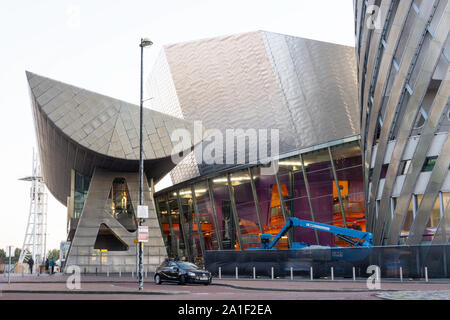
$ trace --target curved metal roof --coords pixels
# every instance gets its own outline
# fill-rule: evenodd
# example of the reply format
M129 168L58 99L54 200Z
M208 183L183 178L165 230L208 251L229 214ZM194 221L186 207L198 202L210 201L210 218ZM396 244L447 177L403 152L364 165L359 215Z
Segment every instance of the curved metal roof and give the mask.
M31 73L26 72L29 85L43 175L48 188L57 199L65 205L70 191L70 177L72 168L82 174L90 176L96 166L117 171L137 171L139 160L139 106ZM183 128L193 132L193 124L189 121L144 108L143 131L144 170L147 176L158 180L175 166L170 157L173 146L170 137L173 130Z

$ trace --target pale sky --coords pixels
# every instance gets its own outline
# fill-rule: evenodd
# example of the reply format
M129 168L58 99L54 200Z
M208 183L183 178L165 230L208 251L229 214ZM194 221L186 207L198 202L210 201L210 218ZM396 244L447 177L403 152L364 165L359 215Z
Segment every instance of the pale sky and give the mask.
M346 45L354 46L353 0L226 0L185 0L107 1L17 0L19 1L0 1L0 97L1 115L0 122L1 146L0 169L2 180L0 187L2 202L0 214L0 249L10 245L21 248L23 242L29 210L30 183L17 180L31 174L32 150L37 145L25 70L139 105L139 73L140 53L138 45L141 37L149 37L156 44L145 51L145 64L147 73L153 64L161 45L259 30L274 32ZM59 248L59 242L66 240L66 207L62 205L49 193L47 249Z

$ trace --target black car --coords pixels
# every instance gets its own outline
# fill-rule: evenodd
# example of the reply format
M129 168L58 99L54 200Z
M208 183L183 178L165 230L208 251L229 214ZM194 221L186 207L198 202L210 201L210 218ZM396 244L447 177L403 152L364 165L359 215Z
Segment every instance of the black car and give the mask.
M156 284L160 284L164 281L171 282L176 282L180 284L191 283L202 283L206 285L210 284L212 280L212 276L209 271L200 269L199 267L192 263L183 261L165 261L156 269L154 279Z

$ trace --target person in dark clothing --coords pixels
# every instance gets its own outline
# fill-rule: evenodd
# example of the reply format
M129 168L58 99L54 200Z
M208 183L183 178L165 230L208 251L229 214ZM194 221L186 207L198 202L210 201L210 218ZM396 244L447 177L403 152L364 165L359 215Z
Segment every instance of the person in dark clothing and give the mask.
M45 262L45 268L47 274L49 270L49 259L47 258Z
M30 257L28 261L29 268L30 270L30 274L34 273L33 272L33 269L34 261L32 257Z
M53 259L52 257L49 263L50 268L51 270L51 274L54 274L54 270L55 262Z

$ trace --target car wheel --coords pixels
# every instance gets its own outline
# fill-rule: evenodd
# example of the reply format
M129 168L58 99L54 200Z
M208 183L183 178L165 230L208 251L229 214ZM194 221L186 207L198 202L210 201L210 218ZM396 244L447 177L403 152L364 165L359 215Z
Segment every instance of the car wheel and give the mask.
M179 284L181 285L185 284L185 276L183 275L181 275L179 279Z
M161 285L161 279L159 275L157 274L156 273L154 280L155 280L155 284L159 285L160 283Z

